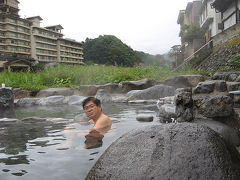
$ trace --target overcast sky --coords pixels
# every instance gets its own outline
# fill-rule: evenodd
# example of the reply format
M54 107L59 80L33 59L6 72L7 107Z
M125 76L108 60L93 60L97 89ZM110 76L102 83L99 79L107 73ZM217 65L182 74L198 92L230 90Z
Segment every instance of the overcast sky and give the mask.
M178 36L180 27L177 23L178 11L186 8L187 3L193 1L187 0L19 0L20 13L21 17L41 16L43 18L42 27L60 24L64 27L63 32L66 38L71 38L80 41L85 41L86 38L96 38L100 35L114 35L135 50L141 51L152 54L162 54L168 52L173 45L180 44L180 39Z

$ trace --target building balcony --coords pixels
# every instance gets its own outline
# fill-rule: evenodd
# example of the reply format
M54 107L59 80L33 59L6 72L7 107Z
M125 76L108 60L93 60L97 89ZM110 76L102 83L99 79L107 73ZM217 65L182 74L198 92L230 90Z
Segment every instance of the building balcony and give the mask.
M22 34L26 35L30 37L30 31L29 33L16 30L10 29L2 29L2 31L9 32L13 32L18 34Z
M67 48L71 48L81 50L83 50L83 48L79 46L69 45L67 45L60 43L60 46L67 47Z
M30 57L31 53L29 52L22 51L10 50L0 50L1 52L13 54L17 53L18 54L29 55Z
M81 59L77 61L67 60L60 60L60 63L73 64L79 64L84 65L84 62L83 64L82 59Z
M57 55L50 54L37 52L36 55L39 56L46 56L53 57L57 57Z
M83 55L83 54L82 50L81 52L76 51L66 50L61 49L61 51L60 49L61 53L70 53L78 55L81 54L79 55Z
M53 45L57 47L57 44L49 42L39 40L35 38L35 41L39 43L51 45Z
M28 46L20 44L4 43L6 44L4 45L16 47L21 47L31 49L30 45Z
M19 23L15 23L7 21L0 21L0 24L5 25L9 25L20 26L29 30L30 30L30 26L24 25Z
M3 38L7 39L20 40L28 42L30 42L30 39L27 39L19 37L15 37L7 35L8 36L3 36Z
M73 56L69 55L71 56L67 55L60 55L60 57L65 58L70 58L77 59L81 59L82 57L83 56L78 57L80 56Z
M208 17L200 24L202 25L200 25L203 30L207 29L212 22L213 22L213 17Z
M57 52L57 49L53 49L44 47L36 46L36 49L40 49L45 50Z
M57 42L57 38L52 36L48 36L43 34L38 34L40 33L33 32L33 35L36 36L42 37L48 39L56 40Z

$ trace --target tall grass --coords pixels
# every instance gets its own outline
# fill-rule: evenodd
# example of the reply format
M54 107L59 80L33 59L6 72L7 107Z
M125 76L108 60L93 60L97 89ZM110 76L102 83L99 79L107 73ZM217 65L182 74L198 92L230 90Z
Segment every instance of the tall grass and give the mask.
M0 73L0 83L5 83L7 87L20 88L28 90L38 90L46 88L55 87L75 87L79 85L98 84L114 83L118 83L122 81L137 80L147 78L149 78L157 80L161 80L170 77L183 74L198 74L203 72L195 71L189 68L181 72L173 73L170 69L162 67L156 66L138 67L128 68L122 67L100 66L82 66L64 65L60 65L55 67L51 67L45 70L36 73L30 72L4 72Z

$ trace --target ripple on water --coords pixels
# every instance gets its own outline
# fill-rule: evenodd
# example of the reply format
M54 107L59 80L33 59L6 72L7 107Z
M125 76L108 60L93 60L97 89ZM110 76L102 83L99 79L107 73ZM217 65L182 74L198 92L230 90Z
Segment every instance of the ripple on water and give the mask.
M113 120L112 129L105 135L102 141L92 141L91 139L85 142L86 138L85 135L89 133L89 129L92 125L83 125L79 123L83 115L83 110L80 108L74 109L69 106L53 109L40 107L40 111L37 107L19 109L18 108L16 114L21 117L16 117L17 119L4 119L5 123L0 123L0 167L2 167L1 177L0 180L6 179L10 176L17 176L11 179L32 179L31 175L40 173L42 175L33 179L36 180L47 179L53 175L60 180L66 179L69 177L73 179L84 179L87 173L93 165L93 164L110 144L124 133L136 128L141 127L145 124L137 122L136 119L137 113L150 114L154 115L155 111L150 111L139 106L131 106L116 104L103 107L104 112ZM74 119L75 116L80 114L79 119ZM67 169L63 172L57 170L61 169ZM25 119L24 122L18 119ZM19 156L15 154L21 154Z

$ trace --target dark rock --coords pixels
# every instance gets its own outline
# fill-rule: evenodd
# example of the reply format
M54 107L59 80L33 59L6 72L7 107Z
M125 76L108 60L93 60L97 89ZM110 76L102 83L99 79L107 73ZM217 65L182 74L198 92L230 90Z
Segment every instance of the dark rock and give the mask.
M236 71L234 72L217 72L213 75L212 79L215 80L222 80L231 81L235 81L240 74L240 72Z
M122 92L128 92L132 90L142 90L148 88L149 88L155 85L156 82L154 80L148 79L142 79L144 80L134 81L126 81L119 83L119 86L122 90Z
M215 83L214 81L207 81L199 83L195 89L193 91L194 94L205 93L203 94L208 93L212 93L214 91Z
M177 118L177 122L189 122L193 120L193 104L192 93L192 89L190 88L180 88L176 90L175 95L176 114Z
M233 101L231 97L226 95L214 95L210 96L201 96L193 97L194 101L194 111L195 117L199 117L197 116L201 115L208 118L227 117L232 116L233 114Z
M240 144L240 136L239 130L232 128L228 126L227 125L217 121L204 119L198 119L194 121L194 122L198 124L204 125L212 129L216 132L227 141L235 146L239 146Z
M14 89L13 90L14 94L16 99L25 98L30 96L30 91L19 89L21 88L16 88Z
M13 94L12 88L0 88L0 111L2 110L13 109L14 107L14 92Z
M70 88L51 88L47 89L39 91L39 93L37 93L37 97L42 97L57 96L70 96L74 94L74 90Z
M240 106L240 90L236 90L238 91L230 91L229 93L230 97L233 99L234 108L235 107L239 108Z
M136 116L137 121L146 122L152 122L153 120L153 116L149 115L137 115L137 118Z
M218 180L222 179L227 180L239 179L240 175L240 156L236 149L232 145L228 144L215 132L207 127L189 123L184 123L172 124L145 127L126 134L113 143L104 153L89 172L86 179L99 179L124 180L128 179L141 180L149 179L174 180L186 179L191 180L199 180L214 179Z
M22 98L18 100L17 99L16 106L22 107L27 106L39 105L38 104L40 103L38 103L40 99L41 98Z
M168 122L172 122L174 118L175 119L177 118L175 110L176 110L176 106L173 104L163 104L165 105L161 105L159 108L159 112L158 115L160 118L160 122L164 123Z
M175 88L171 87L172 86L161 85L157 85L143 90L131 92L131 91L128 93L127 94L129 100L134 100L138 99L142 100L157 99L168 96L173 96L174 94Z
M204 81L204 77L201 75L183 75L179 76L167 79L165 81L161 82L166 85L172 86L176 88L180 88L195 87L199 82Z
M214 92L226 92L227 90L227 86L226 81L222 80L212 80L210 81L206 81L199 83L195 89L193 91L194 94L208 94Z
M227 82L227 87L228 91L235 91L240 90L240 82Z

